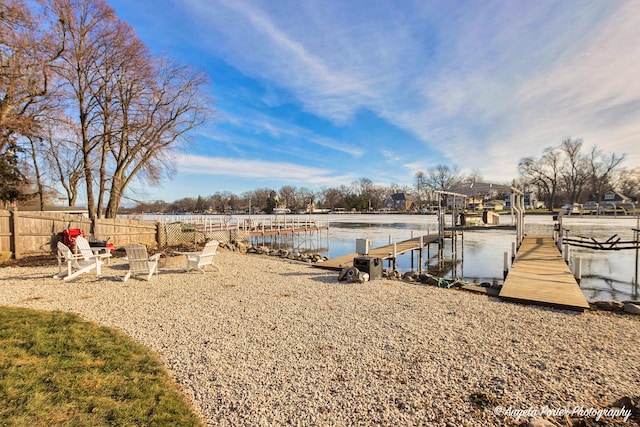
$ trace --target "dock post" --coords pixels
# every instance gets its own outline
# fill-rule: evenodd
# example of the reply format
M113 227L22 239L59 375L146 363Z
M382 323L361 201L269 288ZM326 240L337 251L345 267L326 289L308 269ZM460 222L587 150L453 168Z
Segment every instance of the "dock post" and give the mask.
M564 259L567 264L568 264L570 259L569 252L570 252L569 248L569 244L567 243L565 243L564 246Z
M419 257L418 272L422 273L423 254L423 236L420 236L419 239Z
M509 266L509 253L505 251L504 254L504 260L503 275L503 279L506 279L508 274Z
M580 284L582 276L582 267L581 258L579 257L574 257L574 276L579 285Z
M637 294L638 281L638 277L639 255L639 241L640 227L636 227L638 228L631 229L634 231L635 251L635 269L634 284L636 288L636 292ZM640 216L638 216L637 220L637 224L640 225Z
M556 243L558 250L562 253L563 235L562 231L560 230L558 233L558 239Z
M512 242L512 252L511 261L513 262L515 260L516 254L516 242Z
M397 247L395 242L393 242L393 271L396 271L397 263Z

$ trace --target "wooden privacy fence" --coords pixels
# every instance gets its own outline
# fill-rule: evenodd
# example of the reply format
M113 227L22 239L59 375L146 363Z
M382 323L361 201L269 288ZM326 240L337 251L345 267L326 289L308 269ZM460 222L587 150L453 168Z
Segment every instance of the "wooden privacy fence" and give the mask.
M2 252L11 253L12 251L12 234L10 224L11 226L11 213L5 210L0 210L0 255ZM4 258L0 256L0 259Z
M200 230L188 224L178 223L165 224L157 222L128 219L97 219L94 236L90 236L90 220L81 214L50 212L13 210L13 211L0 210L0 253L11 254L17 259L30 256L43 255L54 252L61 232L66 229L82 229L88 239L104 241L108 239L117 248L135 242L158 247L163 247L188 243L201 243L208 240L215 239L223 243L240 240L248 240L250 232L236 229L222 230Z
M86 236L90 238L90 223L89 219L80 214L33 211L8 211L0 210L0 252L11 252L16 259L31 256L47 254L53 252L61 232L66 228L82 229ZM133 242L148 244L155 244L157 240L157 227L156 223L132 220L106 219L99 219L96 223L95 232L93 238L97 240L108 240L117 247L121 247Z

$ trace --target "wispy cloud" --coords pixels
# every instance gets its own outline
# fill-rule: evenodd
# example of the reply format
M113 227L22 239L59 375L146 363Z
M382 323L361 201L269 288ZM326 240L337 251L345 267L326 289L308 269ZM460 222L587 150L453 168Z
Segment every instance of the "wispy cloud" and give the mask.
M450 60L452 64L467 64L457 69L444 68L432 82L425 82L421 95L424 101L418 108L389 110L388 119L414 132L423 140L432 144L454 161L481 167L486 175L499 179L515 177L517 160L526 155L539 155L543 147L558 144L563 136L583 136L588 144L603 144L611 150L634 143L630 137L635 133L636 145L639 131L637 102L640 98L640 82L631 76L640 66L640 55L636 29L640 23L640 3L629 2L614 14L607 13L613 4L589 3L578 11L571 7L556 8L552 16L546 8L525 11L516 19L498 24L508 11L491 18L480 14L478 19L463 18L469 25L461 29L459 40L471 40L473 35L485 45L481 48L471 41L468 48L461 46ZM488 37L476 33L490 28L497 30L495 35ZM603 114L617 123L609 125L604 122ZM545 34L557 34L556 39L549 40ZM538 34L542 34L544 43L536 42ZM533 17L521 18L530 12Z
M215 37L215 43L222 42L225 46L216 45L211 47L221 53L237 66L253 75L291 89L302 103L306 110L337 121L347 121L362 105L363 98L368 91L361 75L343 67L337 67L323 53L336 47L326 46L323 51L310 47L308 36L299 37L304 35L304 25L296 30L291 18L304 22L304 18L300 15L303 5L294 3L262 4L258 5L240 0L232 2L215 2L192 0L186 3L193 9L193 14L208 23L212 22L217 25L203 25L203 28L215 28L214 32L221 37ZM309 28L313 38L316 34L314 28ZM271 14L265 9L272 5Z
M338 173L334 171L311 167L305 167L298 164L283 162L274 162L259 160L250 160L234 158L212 157L193 155L182 155L178 160L177 166L181 173L211 176L221 176L272 181L284 181L295 185L299 182L301 186L308 185L320 186L325 185L335 185L353 180L356 175Z
M237 1L213 6L193 0L189 3L205 16L229 21L221 28L231 45L226 52L238 66L292 91L306 110L341 123L350 119L358 109L370 109L454 159L464 149L478 156L495 145L512 144L511 161L523 147L513 146L513 138L532 132L528 128L537 127L541 109L553 111L566 104L562 115L551 113L555 120L574 124L578 134L585 128L575 117L592 115L603 107L601 94L621 93L627 101L638 96L637 81L631 75L638 67L637 38L633 28L638 22L638 4L629 3L607 22L600 22L613 6L593 2L580 6L543 2L530 3L488 2L460 7L439 3L408 10L384 8L377 2L364 9L360 3L323 4L321 11L315 2L280 2L274 3Z
M216 168L237 177L241 164L249 164L258 177L272 176L328 182L337 176L349 183L349 176L412 181L413 174L439 163L457 164L463 172L478 168L486 178L503 181L515 178L517 161L527 155L539 156L543 147L558 144L564 136L583 137L587 145L596 144L606 150L629 153L629 163L640 164L640 79L635 75L640 68L640 45L636 29L640 27L640 2L620 0L587 0L580 3L551 1L519 2L492 0L480 2L425 1L419 2L326 2L298 0L176 0L190 25L179 29L182 44L191 43L198 49L204 67L209 57L228 64L228 73L236 72L260 88L230 86L218 107L224 110L222 126L207 134L210 140L224 144L225 152L201 158L203 174ZM375 133L379 128L399 130L386 141ZM364 115L372 122L359 122Z
M362 148L354 147L351 142L335 140L336 139L318 134L309 129L290 122L286 122L281 119L260 115L259 117L245 118L243 122L243 126L254 131L259 132L262 130L269 132L272 136L285 139L288 141L297 141L305 145L312 144L325 148L357 158L362 155Z

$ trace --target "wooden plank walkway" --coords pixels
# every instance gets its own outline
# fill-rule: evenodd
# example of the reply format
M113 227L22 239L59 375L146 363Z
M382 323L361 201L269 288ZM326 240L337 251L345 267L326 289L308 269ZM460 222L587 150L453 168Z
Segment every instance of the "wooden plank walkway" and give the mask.
M345 267L352 267L354 258L361 255L353 253L339 257L333 258L321 263L314 264L314 267L335 270L340 270ZM419 237L395 243L396 245L396 256L412 250L416 250L420 248ZM384 260L393 258L393 244L374 248L370 248L368 256L380 258ZM438 242L439 237L438 234L431 234L422 236L423 240L423 245L426 246L429 244Z
M528 235L524 239L501 290L499 297L503 299L521 303L526 303L580 311L590 308L578 284L555 244L552 237L536 235Z

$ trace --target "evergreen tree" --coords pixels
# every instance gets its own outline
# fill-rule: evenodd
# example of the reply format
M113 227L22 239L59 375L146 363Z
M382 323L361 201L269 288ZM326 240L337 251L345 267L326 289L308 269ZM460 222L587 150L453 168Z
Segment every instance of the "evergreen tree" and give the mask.
M14 202L28 199L26 194L22 191L28 182L26 178L19 169L18 158L15 152L15 146L10 145L4 153L0 155L0 200L5 208Z

